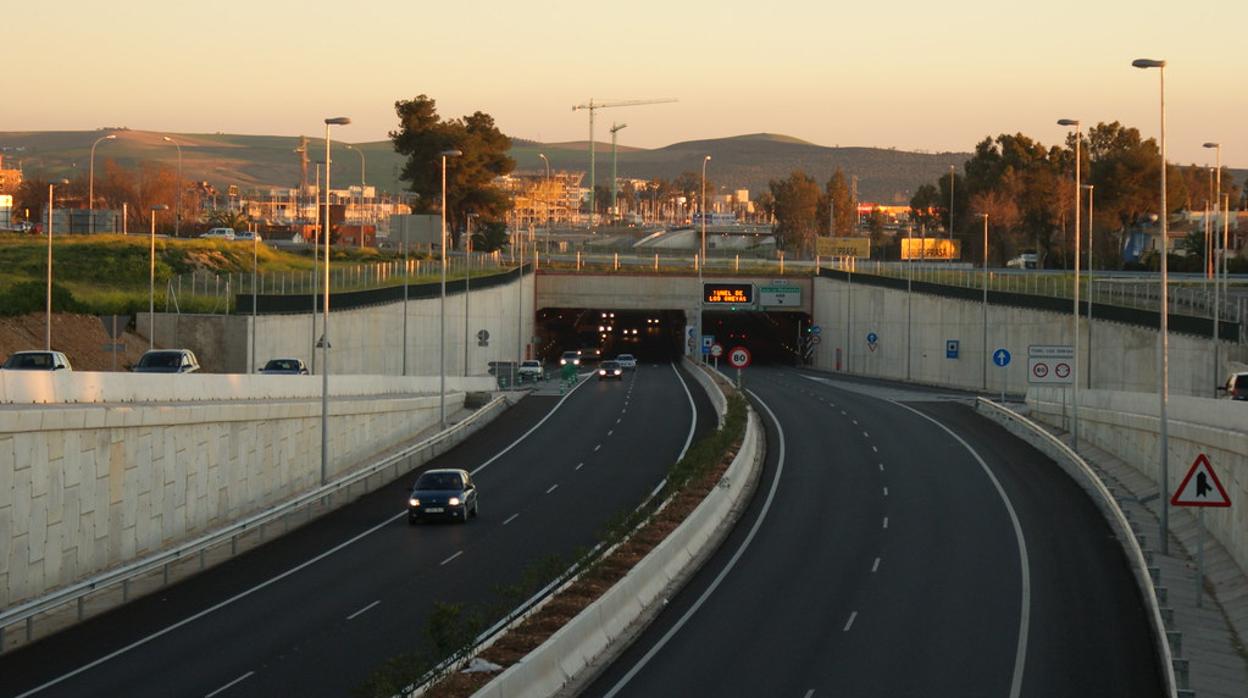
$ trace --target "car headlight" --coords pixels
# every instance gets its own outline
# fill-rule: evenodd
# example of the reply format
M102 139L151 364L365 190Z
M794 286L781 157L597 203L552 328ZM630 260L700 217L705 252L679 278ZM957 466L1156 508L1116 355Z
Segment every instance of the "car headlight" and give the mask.
M604 370L600 370L599 373L599 375L606 375L606 371Z
M451 497L448 501L448 505L454 507L452 506L457 506L461 503L459 497Z
M621 375L621 371L620 369L616 369L614 372L615 375Z
M573 365L578 365L579 367L580 360L578 359L574 359L573 361Z
M409 499L409 505L413 507L420 507L420 499L413 497Z

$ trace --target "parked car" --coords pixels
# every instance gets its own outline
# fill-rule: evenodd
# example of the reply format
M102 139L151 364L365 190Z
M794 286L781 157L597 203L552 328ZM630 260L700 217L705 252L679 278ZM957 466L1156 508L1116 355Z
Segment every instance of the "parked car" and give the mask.
M1225 392L1225 397L1232 400L1243 401L1248 401L1248 372L1235 372L1229 376L1224 386L1218 388L1219 392Z
M1037 269L1038 257L1037 253L1025 252L1007 261L1006 268L1029 269Z
M201 238L212 239L217 239L234 240L236 236L234 229L225 227L219 227L215 228L212 228L200 236Z
M621 354L616 357L615 361L624 369L629 370L635 370L637 366L637 360L632 354Z
M239 231L234 234L233 240L238 241L263 241L263 238L258 233L250 231Z
M461 469L434 469L423 472L414 485L408 499L408 522L413 525L423 520L431 518L447 518L465 523L470 516L476 518L479 508L478 493L469 473Z
M21 351L12 353L0 368L4 370L49 371L63 370L72 371L72 367L66 355L57 351Z
M308 375L309 371L304 361L296 358L276 358L268 361L259 371L259 373L269 375Z
M167 350L153 350L144 353L136 364L132 367L132 371L138 373L188 373L200 371L200 365L194 353L187 349L169 349Z
M617 361L611 360L602 362L597 373L599 381L613 379L618 380L622 380L623 369Z
M520 378L530 380L539 381L543 379L545 374L544 367L541 361L537 360L523 360L520 365L518 371Z

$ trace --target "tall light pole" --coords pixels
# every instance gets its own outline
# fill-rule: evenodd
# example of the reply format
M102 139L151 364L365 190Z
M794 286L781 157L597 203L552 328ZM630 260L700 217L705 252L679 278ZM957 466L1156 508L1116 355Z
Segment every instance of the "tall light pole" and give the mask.
M956 179L955 178L956 166L950 164L949 168L950 184L949 226L947 232L948 239L952 240L952 233L954 225L954 192Z
M1218 383L1219 325L1220 300L1219 281L1220 275L1216 224L1212 227L1213 251L1214 293L1213 341L1214 355L1213 369L1215 387ZM1213 199L1213 211L1217 211L1221 198L1221 187L1220 144L1216 142L1205 142L1202 147L1215 149L1216 165L1216 182ZM1221 255L1225 255L1224 248ZM1216 387L1214 393L1216 398Z
M89 220L89 233L94 233L94 217L93 213L94 207L94 158L96 146L102 141L107 140L116 140L116 134L108 134L95 140L91 147L89 171L89 193L88 198Z
M154 290L155 264L155 219L157 211L166 211L170 208L167 204L153 205L150 210L151 222L149 239L150 243L149 258L149 351L154 349Z
M987 392L987 368L989 360L987 336L988 332L987 306L988 286L988 228L989 214L982 213L978 214L983 218L983 243L982 296L981 310L982 318L982 359L981 363L982 379L982 389Z
M619 131L627 127L627 124L613 124L610 130L612 137L612 174L611 197L611 219L613 224L618 223L617 196L617 135Z
M347 117L324 118L325 128L325 212L323 217L324 247L325 254L322 310L323 316L322 324L323 330L320 341L322 352L321 441L321 484L325 484L328 470L328 384L330 368L328 352L331 346L328 331L330 292L330 178L331 164L330 149L331 145L330 130L331 125L349 125L351 120Z
M1091 389L1092 385L1092 368L1093 364L1092 331L1094 292L1093 260L1094 220L1094 185L1088 184L1081 187L1088 192L1088 263L1087 267L1089 280L1089 295L1087 303L1088 345L1088 352L1089 360L1087 370L1086 388Z
M1073 296L1072 333L1074 354L1073 359L1072 392L1072 448L1077 452L1079 443L1079 424L1078 401L1080 357L1080 338L1079 325L1080 303L1081 215L1081 125L1079 120L1067 119L1058 119L1057 124L1063 126L1073 126L1075 130L1075 176L1074 199L1075 226L1074 230L1075 252L1075 272Z
M361 182L360 203L361 225L359 241L359 246L364 248L364 236L362 220L363 220L364 196L364 190L366 186L366 181L365 177L366 171L366 163L365 156L362 150L350 144L345 144L345 147L354 151L359 155L361 162Z
M52 250L54 191L55 184L49 184L48 193L47 247L47 272L46 295L46 326L45 349L51 351L52 301L53 257ZM68 180L62 179L61 184L68 184Z
M706 166L712 158L709 154L704 156L702 166L700 206L702 210L701 223L700 251L698 261L699 280L698 289L699 299L697 325L697 334L695 350L697 354L697 361L701 363L704 359L702 352L703 318L704 311L703 304L705 300L705 287L703 283L703 269L706 263L706 210L705 206L706 174Z
M441 280L440 307L440 346L439 350L440 360L440 399L439 403L440 425L444 430L446 426L445 390L446 368L446 318L447 242L446 212L447 202L446 174L448 157L460 157L463 151L452 149L440 152L442 193L441 212ZM521 283L523 277L521 269Z
M175 140L168 136L163 136L162 139L174 145L177 150L178 156L178 176L177 181L178 191L177 208L175 216L175 237L180 236L180 221L182 217L183 182L182 157L182 152L179 144Z
M549 209L550 207L548 198L550 186L550 161L544 153L539 153L538 157L544 161L546 173L542 196L545 222L547 230L547 241L549 244L550 236L550 214ZM549 246L548 244L545 251L549 252Z
M705 155L702 163L700 209L701 207L701 235L700 254L702 259L701 264L705 265L706 249L706 170L707 164L712 159L710 155Z
M1167 417L1168 389L1168 249L1166 186L1165 105L1164 60L1148 59L1137 59L1132 62L1133 67L1143 69L1158 68L1160 77L1160 156L1161 162L1159 223L1160 227L1160 275L1159 400L1160 439L1159 444L1159 500L1161 505L1160 542L1160 552L1168 554L1168 511L1169 507L1168 468L1168 421Z

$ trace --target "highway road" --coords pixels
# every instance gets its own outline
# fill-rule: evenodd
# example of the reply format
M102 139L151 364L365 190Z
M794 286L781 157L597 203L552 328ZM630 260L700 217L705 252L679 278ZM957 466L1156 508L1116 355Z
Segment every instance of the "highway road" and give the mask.
M576 550L592 547L602 526L617 513L635 506L651 491L697 431L714 428L714 415L702 389L670 364L643 364L619 383L589 379L557 406L559 397L529 396L470 440L433 461L426 467L464 467L474 472L480 490L481 516L468 524L407 525L405 497L415 476L410 474L317 521L187 581L0 658L0 695L128 696L210 696L347 695L386 659L414 649L425 639L427 617L435 602L477 604L496 601L496 587L516 583L534 562L555 554L569 560Z
M638 639L582 693L589 696L884 696L1159 696L1162 692L1143 604L1118 543L1086 495L1041 454L978 415L965 403L910 392L909 403L878 398L897 390L837 382L793 369L750 367L745 379L767 424L769 448L762 479L749 508L721 548Z

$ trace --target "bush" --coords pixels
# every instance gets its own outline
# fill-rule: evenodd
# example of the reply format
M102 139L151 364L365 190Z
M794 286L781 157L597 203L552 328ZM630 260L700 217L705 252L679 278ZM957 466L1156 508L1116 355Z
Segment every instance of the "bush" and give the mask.
M47 288L45 283L29 281L16 284L6 289L0 290L0 315L14 316L46 311ZM54 312L82 312L82 306L69 290L54 283L52 287L52 308Z

